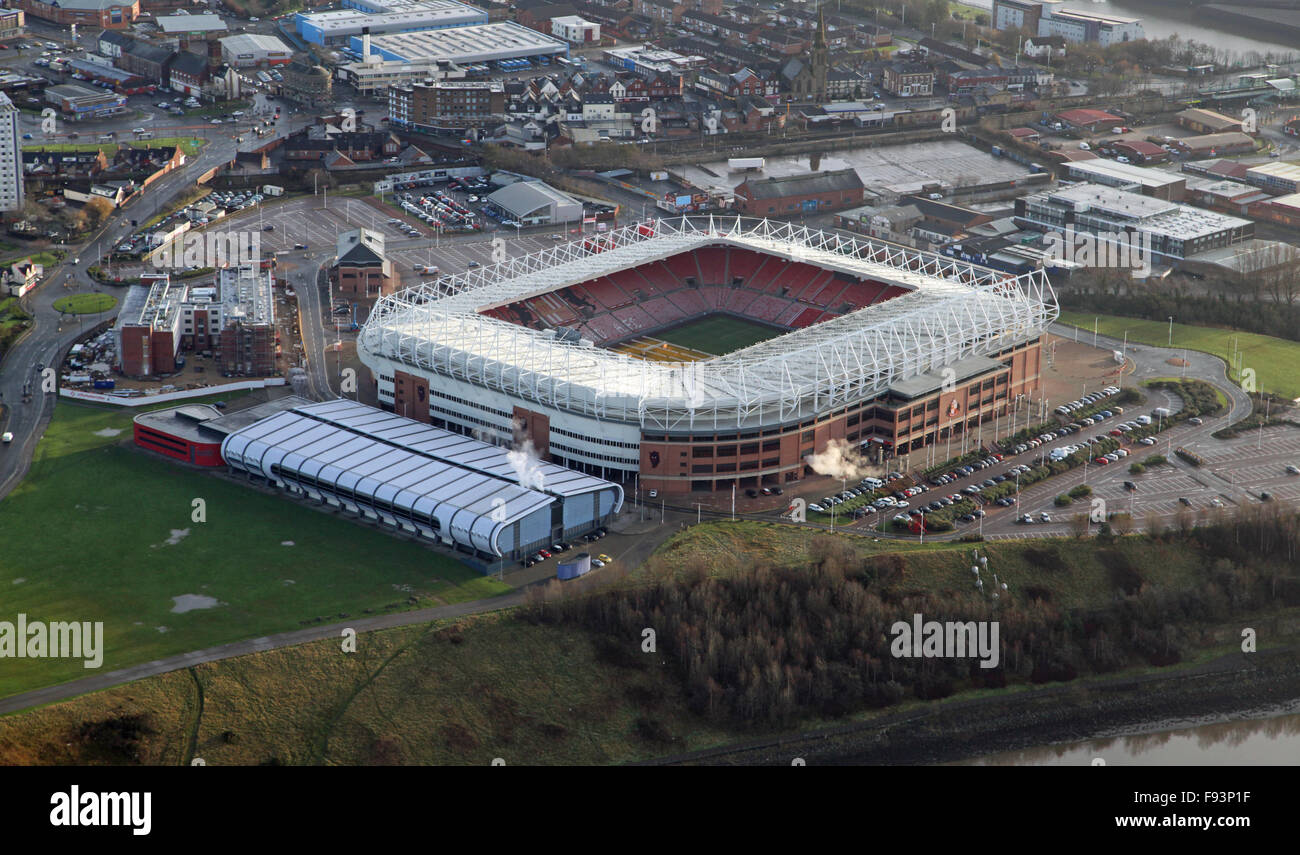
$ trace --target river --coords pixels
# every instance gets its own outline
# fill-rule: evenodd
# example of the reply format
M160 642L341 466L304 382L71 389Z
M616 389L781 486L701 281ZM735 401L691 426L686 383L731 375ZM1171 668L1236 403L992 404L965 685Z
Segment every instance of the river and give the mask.
M1167 721L1119 730L1105 737L1080 742L1046 746L970 759L951 765L991 765L1078 766L1091 764L1098 759L1109 765L1146 766L1255 766L1300 764L1300 698L1286 703L1242 712L1228 720L1221 716L1175 722Z
M1271 37L1266 33L1254 33L1247 27L1208 20L1191 9L1182 9L1152 2L1136 2L1121 0L1077 0L1068 4L1068 8L1097 13L1107 13L1122 17L1140 18L1147 38L1163 39L1175 34L1184 39L1213 45L1218 48L1245 54L1253 51L1266 52L1300 52L1300 48L1293 42L1288 44L1284 37ZM962 4L988 11L992 8L992 0L958 0Z

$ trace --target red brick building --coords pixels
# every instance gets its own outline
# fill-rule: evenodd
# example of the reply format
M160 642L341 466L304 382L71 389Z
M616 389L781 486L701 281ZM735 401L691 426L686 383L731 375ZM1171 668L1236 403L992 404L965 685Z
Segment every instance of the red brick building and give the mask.
M357 229L341 234L338 239L337 261L331 269L331 283L340 295L354 300L371 301L381 296L393 293L400 288L401 277L394 263L386 258L383 235L368 229Z
M807 175L749 180L734 189L735 205L740 212L751 216L776 217L821 212L863 204L866 187L853 169Z
M80 26L114 30L127 29L140 15L140 0L128 2L121 0L12 0L10 8L21 10L27 14L39 19L64 25L76 24Z

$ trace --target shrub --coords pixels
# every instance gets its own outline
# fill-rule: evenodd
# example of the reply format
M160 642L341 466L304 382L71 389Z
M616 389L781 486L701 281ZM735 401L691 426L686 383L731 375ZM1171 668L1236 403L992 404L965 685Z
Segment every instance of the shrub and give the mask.
M1053 503L1058 507L1064 507L1072 504L1073 500L1069 495L1061 494L1056 496Z
M1130 465L1129 472L1134 475L1138 475L1142 474L1146 471L1146 467L1143 464L1135 462Z
M1077 499L1086 497L1092 494L1092 488L1087 485L1081 484L1072 488L1068 491L1068 495L1072 498Z

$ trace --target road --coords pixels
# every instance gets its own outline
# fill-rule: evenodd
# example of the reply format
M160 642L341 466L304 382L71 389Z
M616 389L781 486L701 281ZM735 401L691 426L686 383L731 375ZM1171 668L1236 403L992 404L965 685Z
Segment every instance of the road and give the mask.
M9 350L0 366L0 394L9 406L10 415L6 429L14 434L14 441L0 452L0 500L9 494L27 472L37 442L52 414L56 393L42 393L36 366L59 367L62 355L84 329L76 320L62 325L52 303L65 294L103 289L85 271L102 256L107 256L117 241L130 230L130 220L145 221L194 180L194 176L234 157L235 140L220 136L212 138L202 152L180 169L154 183L143 196L114 213L91 239L78 247L66 247L67 257L45 275L43 284L21 300L24 308L33 316L33 324L21 341ZM34 394L31 403L22 403L23 386L31 381ZM113 289L119 297L122 290Z

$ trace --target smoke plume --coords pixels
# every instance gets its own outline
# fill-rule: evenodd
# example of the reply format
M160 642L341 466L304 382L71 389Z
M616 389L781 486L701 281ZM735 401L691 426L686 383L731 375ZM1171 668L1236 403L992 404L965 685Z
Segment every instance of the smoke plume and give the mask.
M878 474L881 470L871 464L843 439L832 439L823 451L806 457L806 461L814 472L846 481L858 481L869 475Z
M531 440L524 440L524 442L508 452L507 457L508 461L514 470L521 487L528 489L544 489L544 475L542 469L543 462L538 455Z

